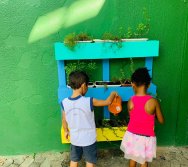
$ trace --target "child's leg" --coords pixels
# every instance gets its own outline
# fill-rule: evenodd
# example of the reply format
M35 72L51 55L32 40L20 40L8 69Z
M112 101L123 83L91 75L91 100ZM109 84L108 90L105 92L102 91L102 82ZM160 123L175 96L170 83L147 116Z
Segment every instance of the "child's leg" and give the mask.
M94 144L87 146L83 147L83 154L86 161L86 167L94 167L97 161L97 146L95 142Z
M129 167L136 167L136 163L137 165L136 161L135 161L131 159L129 162Z
M142 163L140 167L148 167L148 163L146 161L143 165Z
M71 162L70 163L70 167L78 167L78 162L81 160L83 152L82 147L76 146L75 146L71 144L70 158Z
M78 167L78 162L71 161L70 163L70 167Z
M86 167L93 167L96 166L92 163L86 162Z

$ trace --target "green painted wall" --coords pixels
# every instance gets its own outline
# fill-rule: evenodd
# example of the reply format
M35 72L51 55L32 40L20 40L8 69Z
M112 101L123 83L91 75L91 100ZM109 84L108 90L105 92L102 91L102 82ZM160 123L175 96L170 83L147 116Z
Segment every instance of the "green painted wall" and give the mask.
M160 40L160 56L154 59L153 81L158 87L158 95L162 100L161 105L167 122L162 126L157 124L156 129L159 145L188 145L188 100L186 92L188 92L187 82L188 62L188 32L188 2L183 0L170 0L162 1L154 0L149 2L146 0L106 0L101 10L97 16L67 28L61 28L55 33L33 43L28 43L29 35L38 18L59 8L64 7L68 9L70 5L74 3L74 0L59 0L53 1L37 0L22 2L18 0L11 1L7 0L4 0L0 2L0 77L1 81L0 88L0 155L15 154L19 154L44 151L49 150L63 150L68 149L68 146L62 145L60 141L60 133L61 121L59 109L57 102L57 91L58 83L56 62L54 56L53 42L62 41L65 35L71 32L79 32L86 31L98 39L106 31L117 32L119 27L137 24L141 18L142 9L146 7L150 13L151 21L151 27L149 35L149 39L156 39ZM113 61L114 68L111 71L113 75L118 69Z

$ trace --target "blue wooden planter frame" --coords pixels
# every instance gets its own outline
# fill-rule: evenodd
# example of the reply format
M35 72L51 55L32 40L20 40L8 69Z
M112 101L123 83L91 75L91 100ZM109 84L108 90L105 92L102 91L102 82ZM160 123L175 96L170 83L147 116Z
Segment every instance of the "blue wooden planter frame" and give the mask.
M57 61L58 65L58 76L59 80L58 97L59 104L65 97L71 96L72 90L67 87L66 80L66 75L64 67L65 67L64 60L81 60L98 59L102 59L103 67L103 81L109 81L109 75L110 77L109 68L110 68L109 59L126 58L141 58L141 57L145 58L145 67L150 70L150 74L152 78L153 57L159 56L159 41L155 40L150 40L148 41L140 41L122 42L122 47L120 48L113 42L106 42L84 43L79 43L76 45L74 50L71 50L64 45L64 44L59 42L55 43L55 57ZM127 101L134 93L132 87L110 87L108 88L88 88L88 92L87 92L86 96L92 97L100 99L104 99L107 98L111 91L117 91L120 96L122 97L122 101ZM155 96L157 87L152 82L147 92ZM104 119L110 119L110 114L107 109L107 107L104 107Z

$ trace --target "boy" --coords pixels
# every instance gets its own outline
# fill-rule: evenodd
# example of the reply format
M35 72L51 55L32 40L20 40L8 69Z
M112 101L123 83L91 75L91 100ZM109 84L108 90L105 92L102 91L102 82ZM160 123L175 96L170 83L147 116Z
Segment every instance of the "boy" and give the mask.
M62 101L63 115L63 126L65 134L66 140L70 134L71 149L70 156L71 161L70 163L70 167L78 167L78 161L80 161L82 157L82 153L84 155L86 162L86 167L93 167L96 163L97 159L96 140L96 128L93 109L93 106L107 106L111 104L114 98L117 94L116 92L112 92L109 97L105 100L98 100L94 98L84 96L88 90L88 86L89 78L85 72L79 71L73 71L69 76L69 86L73 89L73 93L71 97L66 98Z

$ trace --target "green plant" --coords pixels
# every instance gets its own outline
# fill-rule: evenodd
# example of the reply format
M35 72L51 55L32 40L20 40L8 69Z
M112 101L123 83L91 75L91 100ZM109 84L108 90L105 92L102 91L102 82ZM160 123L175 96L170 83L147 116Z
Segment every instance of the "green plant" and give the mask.
M150 27L150 18L148 12L146 8L143 8L142 17L143 15L142 22L138 23L135 29L129 26L126 31L125 29L124 31L123 27L120 27L119 30L119 37L122 38L127 38L125 39L134 38L138 38L143 37L148 34Z
M96 63L97 62L90 61L89 64L87 60L87 62L85 61L76 61L78 62L68 63L66 64L65 68L67 79L68 82L68 77L71 72L77 70L81 71L85 71L88 75L91 79L92 78L92 74L95 69L97 68Z
M109 32L105 32L102 37L102 40L114 40L114 38L115 38L113 34Z
M130 58L130 69L131 73L134 73L134 63L133 58Z
M149 29L147 25L143 23L139 23L136 29L136 32L134 34L135 37L142 37L148 33L149 31Z
M69 49L74 50L74 48L78 41L84 41L93 40L91 39L93 38L86 33L82 32L76 35L75 33L71 33L66 36L65 35L64 42L65 44Z
M122 47L122 43L121 38L119 35L113 35L113 34L109 32L105 32L102 37L103 40L109 40L114 41L117 47L120 48ZM111 46L112 48L113 43Z
M143 37L149 33L150 25L150 17L148 13L148 11L145 7L143 10L143 22L139 23L136 28L136 30L134 34L135 37Z
M124 38L128 39L133 37L133 32L131 27L129 27L128 26L127 31L123 36L123 38Z
M66 35L64 39L64 43L69 49L73 50L76 44L77 38L75 33L71 33L71 34Z
M92 37L87 34L87 33L82 32L77 35L77 40L80 41L84 41L93 40Z
M120 74L121 74L119 79L122 85L125 81L126 79L125 73L122 67L120 70Z

